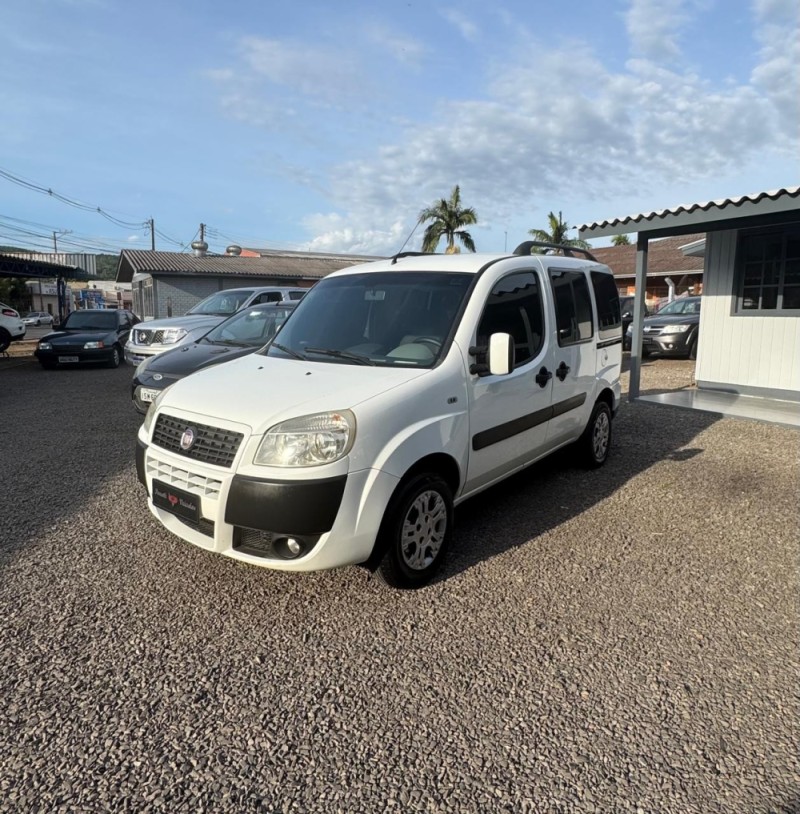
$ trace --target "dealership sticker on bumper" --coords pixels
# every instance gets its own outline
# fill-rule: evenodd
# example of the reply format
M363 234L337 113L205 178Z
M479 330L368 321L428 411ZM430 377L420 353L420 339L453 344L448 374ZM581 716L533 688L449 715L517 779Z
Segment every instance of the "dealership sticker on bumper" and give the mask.
M199 522L199 500L197 496L179 489L169 486L157 480L153 480L153 504L157 507L182 518L195 522Z

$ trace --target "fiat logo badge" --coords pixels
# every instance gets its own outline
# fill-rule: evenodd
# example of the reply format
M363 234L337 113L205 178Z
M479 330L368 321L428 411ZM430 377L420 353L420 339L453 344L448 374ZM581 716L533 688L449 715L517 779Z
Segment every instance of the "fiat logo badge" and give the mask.
M196 430L191 427L186 427L180 439L180 448L185 451L189 451L195 443L196 437Z

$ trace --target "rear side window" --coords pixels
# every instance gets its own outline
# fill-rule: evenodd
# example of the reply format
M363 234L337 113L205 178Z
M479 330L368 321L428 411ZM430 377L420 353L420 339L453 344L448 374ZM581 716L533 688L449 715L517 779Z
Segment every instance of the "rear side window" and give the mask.
M550 280L553 292L556 313L558 340L560 346L566 346L591 339L593 332L592 306L587 282L584 273L575 271L560 269L550 269Z
M288 296L289 300L294 301L299 301L305 295L305 291L290 291Z
M512 337L515 349L515 368L523 365L535 357L539 352L543 344L544 334L544 323L541 293L538 277L532 272L523 272L509 275L499 281L492 290L485 307L477 330L477 346L488 347L489 337L494 333L509 333Z
M616 285L611 275L601 272L591 271L591 281L597 308L599 335L600 341L621 338L621 304Z
M280 302L282 299L282 293L275 291L261 293L256 296L250 304L252 305L273 302Z

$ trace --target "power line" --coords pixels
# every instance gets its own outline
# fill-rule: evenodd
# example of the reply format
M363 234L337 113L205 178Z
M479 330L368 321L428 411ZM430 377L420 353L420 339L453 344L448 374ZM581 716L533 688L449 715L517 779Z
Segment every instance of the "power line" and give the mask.
M75 208L89 212L96 212L114 224L127 229L141 229L145 228L144 222L131 222L120 219L98 206L89 205L56 192L52 189L20 177L0 167L0 176L12 183L26 189L47 195Z

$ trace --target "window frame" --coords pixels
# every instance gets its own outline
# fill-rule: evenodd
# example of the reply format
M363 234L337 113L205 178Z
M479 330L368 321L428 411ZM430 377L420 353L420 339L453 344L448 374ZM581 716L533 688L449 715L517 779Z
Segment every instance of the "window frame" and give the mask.
M593 298L592 286L583 269L550 266L548 270L548 279L552 296L555 319L556 336L559 347L565 348L592 342L595 337L595 323L597 319L596 308ZM553 274L569 274L583 279L587 294L590 313L590 333L588 337L564 341L559 330L559 324L558 301L556 295L556 291L553 281ZM570 280L570 289L573 306L577 303L574 290L573 280Z
M737 236L732 289L731 315L737 317L787 317L800 318L800 306L796 308L784 308L783 303L787 257L787 247L790 239L800 241L800 224L794 223L787 226L740 230ZM755 308L743 308L745 284L745 241L775 238L780 237L781 245L778 279L776 286L776 308L771 308ZM762 261L761 283L759 287L759 297L763 302L764 276L767 265ZM796 260L800 258L790 258Z

